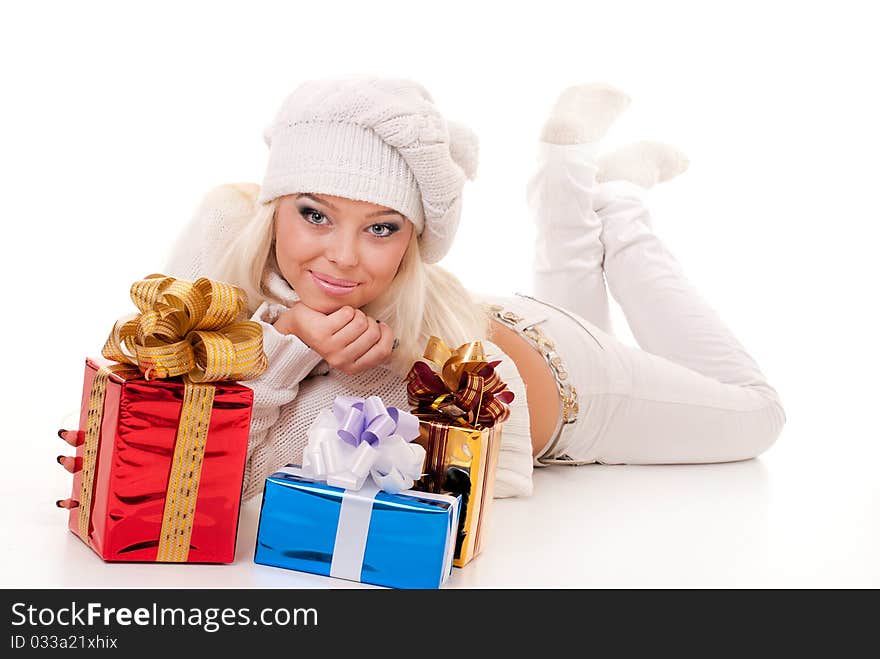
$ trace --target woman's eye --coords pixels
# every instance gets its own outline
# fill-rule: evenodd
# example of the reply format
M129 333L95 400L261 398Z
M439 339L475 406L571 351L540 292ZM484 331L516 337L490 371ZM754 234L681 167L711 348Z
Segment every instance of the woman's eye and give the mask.
M390 224L375 224L370 226L370 232L374 235L378 237L387 237L391 235L397 231L398 227L394 225Z
M309 222L313 224L324 224L325 216L321 213L313 209L309 208L303 208L300 212L303 217Z
M328 218L322 213L312 208L304 207L298 211L309 224L320 226L324 226L328 224ZM379 237L389 237L401 228L394 224L390 224L381 223L369 226L369 233L374 236Z

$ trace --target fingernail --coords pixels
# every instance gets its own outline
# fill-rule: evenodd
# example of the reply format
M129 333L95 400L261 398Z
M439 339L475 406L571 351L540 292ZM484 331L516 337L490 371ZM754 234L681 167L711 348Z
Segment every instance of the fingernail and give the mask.
M63 464L63 458L66 457L62 455L58 455L56 459L56 460L59 464Z
M77 464L77 458L60 455L57 459L57 462L62 465L64 469L70 473L75 473L75 471L78 471ZM81 469L81 459L79 468Z
M56 506L60 508L73 509L79 507L79 502L70 498L66 499L56 501Z
M66 507L63 505L64 501L65 500L57 500L55 505L60 508Z
M61 429L57 432L59 437L71 446L76 447L83 443L84 439L84 432L77 430L71 430Z
M395 338L392 345L392 350L395 350L399 345L399 339L397 338Z

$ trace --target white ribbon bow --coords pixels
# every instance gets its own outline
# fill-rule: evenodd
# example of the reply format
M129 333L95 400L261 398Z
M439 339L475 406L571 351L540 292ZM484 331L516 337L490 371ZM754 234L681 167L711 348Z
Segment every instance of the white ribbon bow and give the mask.
M411 441L419 436L419 423L417 417L406 411L395 407L386 407L379 396L364 398L337 395L332 410L323 409L308 430L308 443L304 450L302 467L305 475L314 480L324 480L327 484L349 490L360 490L369 474L378 488L390 493L396 493L411 488L420 477L426 454L424 448Z

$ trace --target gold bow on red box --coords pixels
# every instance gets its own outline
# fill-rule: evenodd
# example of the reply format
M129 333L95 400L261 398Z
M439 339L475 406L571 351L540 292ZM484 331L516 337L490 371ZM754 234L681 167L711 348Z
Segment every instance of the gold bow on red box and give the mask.
M151 380L175 379L183 384L183 401L178 422L155 561L186 562L188 556L201 474L216 388L221 383L257 378L268 367L259 323L244 319L246 301L243 290L226 283L199 277L194 283L154 273L132 284L129 294L141 313L125 316L116 322L102 350L102 356L117 363L99 367L84 399L86 425L82 450L82 473L75 474L73 499L77 504L76 519L71 518L71 527L83 541L101 553L92 536L94 524L90 524L96 487L97 456L102 442L112 443L113 438L100 439L110 375L124 382L140 379ZM240 491L240 484L229 486Z

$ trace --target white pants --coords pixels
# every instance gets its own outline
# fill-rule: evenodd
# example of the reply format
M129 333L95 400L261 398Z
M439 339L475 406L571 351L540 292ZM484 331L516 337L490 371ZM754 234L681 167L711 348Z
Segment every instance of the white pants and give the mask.
M528 203L537 226L534 279L535 297L568 312L567 326L557 317L554 337L579 386L580 412L577 422L561 427L560 438L539 457L541 462L633 464L722 462L752 458L766 450L778 438L786 419L777 393L767 382L756 363L685 276L679 263L652 230L643 188L624 180L597 184L596 144L555 145L541 142L537 170L528 185ZM641 349L626 345L611 335L606 282Z

